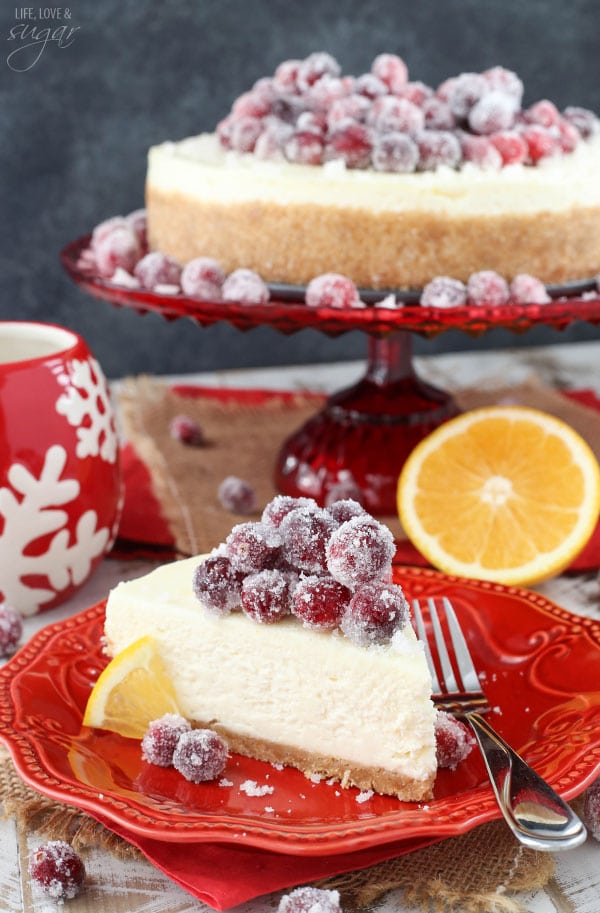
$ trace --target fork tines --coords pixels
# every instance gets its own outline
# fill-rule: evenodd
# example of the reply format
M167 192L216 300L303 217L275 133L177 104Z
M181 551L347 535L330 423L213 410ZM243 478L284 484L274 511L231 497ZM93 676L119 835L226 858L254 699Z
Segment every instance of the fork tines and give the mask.
M432 597L426 600L426 610L416 598L412 603L418 637L424 644L426 656L432 677L432 699L439 708L459 715L475 710L486 712L490 706L481 688L480 682L465 639L454 610L449 600L445 596L441 601L441 607Z

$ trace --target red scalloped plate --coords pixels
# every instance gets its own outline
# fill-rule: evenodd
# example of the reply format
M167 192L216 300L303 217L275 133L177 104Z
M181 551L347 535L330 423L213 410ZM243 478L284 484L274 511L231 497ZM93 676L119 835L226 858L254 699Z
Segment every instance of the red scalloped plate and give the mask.
M118 824L137 834L165 841L239 843L281 853L313 855L344 853L401 840L453 836L500 816L477 750L454 772L440 771L433 799L425 803L405 803L379 794L359 803L359 791L308 780L300 772L232 755L224 775L231 785L189 783L174 770L155 767L141 760L139 742L80 726L87 696L106 660L101 649L105 602L41 631L0 672L0 738L7 744L21 777L42 793ZM494 712L493 725L567 800L577 795L600 773L600 622L573 615L539 595L526 590L450 577L428 569L396 568L395 576L409 598L444 594L452 600L465 629ZM274 789L269 795L251 797L239 788L246 779Z
M71 241L61 252L61 263L72 280L93 297L130 308L140 313L155 312L170 320L187 317L204 327L224 320L240 330L248 330L265 325L288 335L306 328L313 328L333 337L351 330L360 330L374 335L400 330L416 332L426 337L434 337L447 330L458 329L475 337L498 327L521 333L537 325L563 330L575 321L586 321L595 325L600 324L600 295L595 295L596 285L595 280L585 280L560 287L549 287L551 294L566 295L543 305L529 304L512 304L484 307L467 306L448 309L421 307L413 303L419 296L415 290L394 290L395 294L409 302L406 306L394 309L376 307L376 301L386 296L386 291L361 290L362 298L374 305L361 309L312 308L299 301L299 288L277 285L271 287L271 300L267 305L246 306L232 302L215 302L186 297L182 294L165 295L143 289L132 289L117 285L83 270L79 264L81 254L88 245L91 235Z

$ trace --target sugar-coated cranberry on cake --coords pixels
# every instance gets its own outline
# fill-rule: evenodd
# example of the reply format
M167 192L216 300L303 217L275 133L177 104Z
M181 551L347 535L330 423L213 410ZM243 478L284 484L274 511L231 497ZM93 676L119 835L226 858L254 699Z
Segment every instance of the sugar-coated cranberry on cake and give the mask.
M240 269L257 272L263 280L306 284L322 274L341 274L360 287L421 288L436 276L450 276L465 283L477 271L496 271L509 282L524 273L550 283L595 276L600 266L600 124L594 112L572 104L561 111L549 99L528 99L519 75L501 66L457 74L432 87L412 78L405 61L389 52L377 55L368 72L349 76L329 53L316 52L301 60L287 60L239 96L213 132L150 149L147 182L148 235L150 247L183 263L199 258L216 258L228 273ZM136 241L125 229L119 250L106 250L107 268L133 255ZM250 282L243 286L253 303L265 293Z

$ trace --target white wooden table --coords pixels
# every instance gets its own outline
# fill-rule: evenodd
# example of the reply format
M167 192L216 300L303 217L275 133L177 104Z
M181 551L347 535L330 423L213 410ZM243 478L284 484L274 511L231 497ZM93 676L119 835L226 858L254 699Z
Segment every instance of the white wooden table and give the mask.
M61 907L31 889L25 859L41 838L18 834L13 820L0 820L0 912L5 913L108 913L198 913L209 910L144 861L121 861L99 849L85 859L89 877L85 893ZM563 388L591 388L600 394L600 341L529 349L511 349L494 352L453 354L415 359L416 368L423 378L449 390L475 384L498 385L521 382L533 371L547 382ZM585 845L567 853L556 854L556 877L545 889L519 898L529 913L600 913L600 843L589 838ZM337 390L362 376L364 364L354 362L334 365L308 366L221 372L177 379L215 386ZM45 624L57 622L101 600L118 580L139 576L154 566L152 562L106 560L87 583L69 602L49 613L25 620L25 640ZM555 578L538 588L541 593L572 612L600 618L600 586L597 572ZM376 908L383 913L413 913L398 894L391 894ZM236 908L236 913L261 913L274 908L275 899L264 897Z

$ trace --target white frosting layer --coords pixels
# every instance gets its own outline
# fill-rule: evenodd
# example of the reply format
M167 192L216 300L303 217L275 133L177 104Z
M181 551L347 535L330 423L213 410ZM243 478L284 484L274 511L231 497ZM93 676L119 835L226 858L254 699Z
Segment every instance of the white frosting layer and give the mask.
M482 215L532 213L540 211L564 211L573 206L595 206L600 204L600 136L580 144L574 153L548 159L533 167L514 165L493 172L468 164L457 171L444 167L436 171L401 175L368 170L346 169L341 161L330 162L321 167L291 164L285 161L262 161L252 156L222 150L215 134L203 134L177 143L167 142L149 149L148 187L166 193L175 193L209 202L231 204L258 201L285 205L290 203L363 208L384 212L414 211L445 212L456 215Z
M423 652L410 626L389 646L360 648L341 635L310 630L291 617L275 624L256 624L239 611L217 619L205 612L191 590L192 573L199 559L193 558L160 567L144 578L119 584L111 593L107 604L105 634L112 655L147 633L154 636L176 689L182 713L191 719L217 722L234 732L361 765L379 767L416 780L426 780L435 769L434 709L430 699L431 682Z

